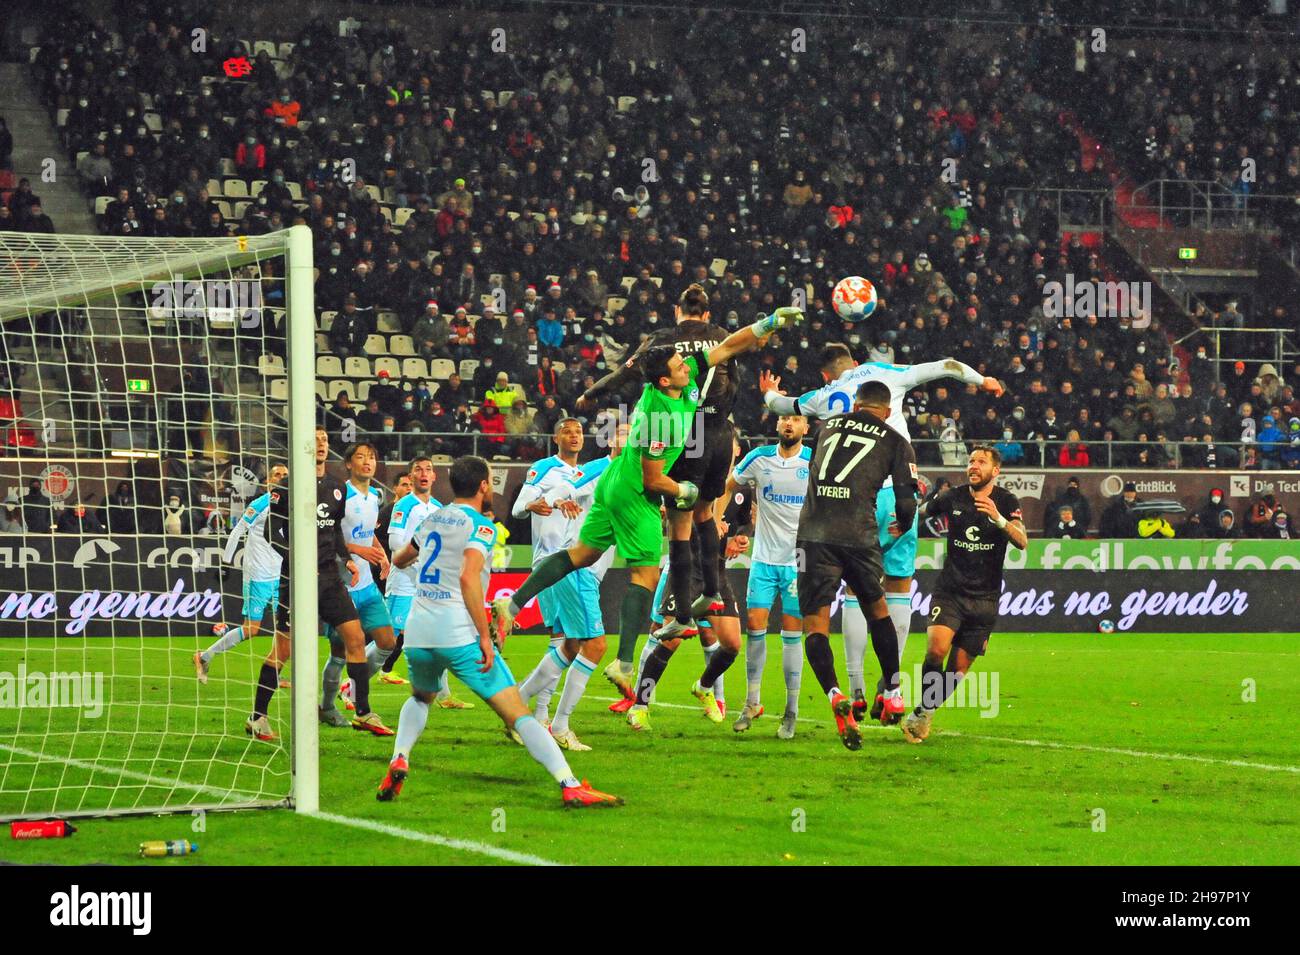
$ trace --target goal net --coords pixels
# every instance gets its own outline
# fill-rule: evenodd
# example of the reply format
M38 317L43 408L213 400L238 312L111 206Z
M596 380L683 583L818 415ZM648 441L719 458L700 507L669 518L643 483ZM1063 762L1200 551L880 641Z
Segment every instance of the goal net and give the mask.
M226 564L221 558L233 528L265 491L274 465L289 467L292 559L314 568L315 331L310 231L300 226L268 235L222 239L154 239L0 233L0 684L0 820L282 805L316 809L315 634L296 641L291 689L277 692L269 717L280 739L260 742L245 733L260 665L272 646L275 605L259 621L262 630L212 658L201 683L194 657L242 622L250 536L265 533L260 524L249 527ZM295 577L295 619L316 620L313 575Z

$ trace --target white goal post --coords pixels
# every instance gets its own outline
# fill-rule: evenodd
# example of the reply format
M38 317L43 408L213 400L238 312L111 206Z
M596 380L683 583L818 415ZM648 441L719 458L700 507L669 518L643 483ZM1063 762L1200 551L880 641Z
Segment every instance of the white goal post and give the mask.
M312 233L302 225L266 235L223 238L111 237L0 232L0 506L8 520L0 525L0 820L287 806L309 813L319 809L315 442L317 385ZM221 655L199 681L195 656L242 616L241 569L222 565L219 556L233 525L265 491L272 463L289 467L291 556L300 571L292 574L293 638L291 689L277 691L272 719L282 740L262 743L244 733L261 662L270 649L275 607L266 614L260 633Z

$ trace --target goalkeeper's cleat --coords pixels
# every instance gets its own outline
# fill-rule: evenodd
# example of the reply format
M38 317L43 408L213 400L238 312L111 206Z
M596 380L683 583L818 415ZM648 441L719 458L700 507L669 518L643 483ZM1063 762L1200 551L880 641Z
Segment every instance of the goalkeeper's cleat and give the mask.
M439 707L443 709L456 710L465 710L474 708L474 704L458 699L449 693L445 696L436 697L434 702Z
M393 730L385 725L376 713L371 712L361 716L356 716L351 721L351 726L358 731L366 731L378 736L391 736L395 735Z
M760 705L746 703L742 709L742 712L736 721L733 725L733 731L740 733L747 731L754 724L752 723L764 714L764 708Z
M327 726L338 728L342 728L350 726L351 722L348 718L343 716L336 708L332 706L328 708L322 707L318 707L318 721Z
M852 712L852 706L850 700L842 694L836 694L831 703L832 711L835 717L838 733L843 744L847 749L855 751L861 748L861 736Z
M379 676L380 682L389 685L401 686L408 685L408 681L396 674L389 672L381 672Z
M901 722L901 730L906 740L911 743L921 743L927 738L931 730L932 714L926 713L918 714L914 712Z
M505 638L510 636L514 623L515 617L510 608L512 598L503 596L496 599L492 603L493 618L496 628L496 632L499 638Z
M339 698L343 700L347 711L355 711L355 688L351 680L344 680L340 686L338 694Z
M389 765L387 774L380 784L377 793L377 800L383 802L391 801L399 795L403 784L409 773L409 765L406 757L398 755Z
M797 714L787 710L784 714L777 731L777 737L784 740L794 739L796 730Z
M902 719L906 709L901 693L895 690L892 694L878 694L876 700L876 705L880 707L880 713L875 717L884 725L897 725ZM877 712L874 706L872 712Z
M551 735L558 745L563 749L576 752L585 751L589 751L593 748L581 742L581 741L571 729L567 729L562 732L557 733L552 730Z
M635 696L632 684L635 674L630 666L625 669L622 661L615 659L603 671L607 680L616 687L625 698L634 700Z
M196 676L200 684L206 684L208 680L209 665L207 661L203 659L202 651L196 651L193 656L193 661L196 672Z
M268 718L265 716L254 719L250 718L246 720L245 729L246 733L261 741L274 741L278 739L277 734L271 729Z
M720 709L712 689L704 689L697 680L692 686L691 692L702 705L704 716L715 724L723 722L724 714Z
M709 595L701 594L691 605L691 614L696 617L720 614L725 610L725 603L719 594Z
M631 707L635 705L636 701L635 696L626 696L607 707L610 712L621 714L628 712Z
M592 788L587 780L583 780L579 786L562 786L562 793L563 805L567 808L617 807L624 805L624 800L620 797L598 791Z
M651 729L648 714L648 707L641 705L633 705L627 712L627 724L635 731L647 731Z
M698 636L699 629L694 620L689 620L683 624L674 617L666 621L653 635L658 640L662 642L673 639L680 638L684 639Z

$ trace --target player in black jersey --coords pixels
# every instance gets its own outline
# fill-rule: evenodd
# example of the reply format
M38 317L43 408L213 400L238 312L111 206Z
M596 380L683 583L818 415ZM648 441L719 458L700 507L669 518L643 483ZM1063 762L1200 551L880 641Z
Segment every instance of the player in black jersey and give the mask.
M748 538L738 536L741 530L752 523L752 497L738 494L724 508L719 530L722 547L716 563L719 580L720 609L708 608L704 619L708 626L700 631L701 645L705 655L705 668L690 691L702 705L704 715L712 722L719 723L725 718L725 701L720 694L724 674L735 661L740 649L740 621L739 606L725 572L725 560L748 545ZM611 705L611 711L628 713L628 724L635 730L649 730L648 706L657 684L681 641L680 637L661 638L652 633L642 653L634 698ZM677 613L676 595L663 587L664 575L655 601L657 609L652 620L668 620ZM703 555L698 533L688 541L691 557L689 570L693 587L700 587L703 579ZM740 455L739 443L733 436L731 456L733 461Z
M1001 455L996 449L981 444L970 451L967 472L970 483L931 493L919 508L923 518L948 517L946 560L931 598L927 648L923 666L920 704L901 726L907 741L919 744L928 736L934 711L942 705L977 657L983 655L996 620L1003 579L1003 565L1008 542L1023 550L1028 541L1017 496L995 484L1000 471Z
M670 567L677 566L670 583L677 599L675 615L656 635L663 639L695 635L693 617L720 611L724 604L720 590L722 582L717 570L722 544L713 515L713 502L723 494L731 463L734 432L731 416L738 389L730 361L711 367L701 386L695 427L685 449L667 474L675 481L687 481L700 489L693 511L670 510ZM675 308L677 321L675 326L654 332L621 367L596 383L578 400L578 410L593 408L602 395L634 385L639 389L643 385L639 359L654 346L670 344L682 355L706 353L728 337L728 331L710 323L709 294L697 283L683 291ZM703 566L703 587L696 599L689 577L691 533L699 535ZM777 309L777 313L790 313L787 322L802 317L798 309ZM621 651L619 659L631 659Z
M887 478L892 478L896 496L896 525L898 536L910 530L916 511L917 468L909 441L885 423L890 414L891 389L882 381L868 381L857 389L853 411L826 419L810 467L809 484L797 532L798 588L807 659L829 699L842 743L853 751L862 745L850 699L840 691L829 639L830 609L842 581L856 594L867 617L872 646L882 669L883 691L877 696L885 714L903 713L904 707L899 690L897 633L888 611L882 583L884 573L876 519L876 496Z
M320 619L335 628L344 639L365 646L357 611L338 572L338 561L343 561L355 586L360 573L347 548L341 529L346 496L343 484L324 471L328 453L328 435L322 427L316 431L316 515L318 567L302 571L315 573L318 581L318 611ZM278 672L291 656L290 624L291 576L293 571L289 543L289 488L287 483L271 491L268 522L268 540L281 556L280 604L276 613L276 634L273 648L262 666L256 689L253 713L246 723L246 732L261 740L273 740L278 737L270 727L267 712L271 698L278 684ZM364 684L368 684L368 671L364 663L360 665ZM359 718L362 704L359 699L357 703ZM309 621L304 625L315 626L317 621Z

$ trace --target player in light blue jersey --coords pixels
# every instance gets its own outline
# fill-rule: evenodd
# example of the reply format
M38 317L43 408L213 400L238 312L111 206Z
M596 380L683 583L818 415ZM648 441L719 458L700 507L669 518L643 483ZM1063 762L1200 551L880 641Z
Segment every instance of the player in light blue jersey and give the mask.
M538 665L519 688L525 702L534 697L539 701L533 715L544 720L544 705L567 670L565 684L554 721L550 725L551 733L562 748L578 751L590 750L569 727L569 719L608 647L600 604L600 585L616 551L611 547L593 566L580 568L540 594L539 601L550 594L549 623L556 637ZM596 483L625 444L629 428L625 421L616 427L609 455L578 466L575 459L584 442L581 422L567 418L557 424L556 438L565 477L547 480L562 469L558 464L544 471L539 461L516 502L514 513L533 511L534 566L551 553L568 548L577 542L583 516L589 511L594 499ZM574 464L562 459L565 451L571 452ZM538 555L539 542L545 552ZM544 522L538 535L539 520Z
M858 388L867 381L881 380L891 388L890 414L885 423L910 441L910 434L902 403L907 394L917 387L946 378L957 378L997 397L1004 392L1001 383L952 358L908 366L875 362L857 364L847 346L835 342L823 348L821 374L827 385L791 399L779 391L780 379L764 371L758 384L766 406L778 414L799 414L821 418L850 411ZM885 573L886 602L898 636L900 665L912 618L911 591L917 545L917 526L900 534L895 518L895 498L892 483L887 482L877 496L877 520ZM868 624L856 597L848 593L842 615L847 666L851 684L855 719L865 717L867 710L863 664L868 638ZM881 712L879 704L870 711L875 719Z
M416 457L410 463L408 476L413 489L394 504L388 531L388 545L390 554L396 554L404 547L425 517L443 505L431 494L436 475L431 459L427 457ZM416 571L410 567L400 570L394 568L387 579L386 604L396 636L395 651L383 665L380 676L382 682L400 685L406 682L390 675L394 662L403 649L405 627L416 589ZM442 709L473 709L473 704L455 698L445 678L434 701Z
M531 514L532 564L534 568L546 557L576 542L577 506L568 498L558 499L555 491L568 487L578 472L578 458L584 443L583 425L575 418L564 418L556 423L553 437L556 447L556 454L537 461L530 467L512 508L512 516L519 520ZM551 630L550 649L543 662L564 643L565 631L559 618L557 605L562 595L574 589L567 578L538 594L536 600L545 626ZM535 701L534 716L544 725L549 725L549 702L558 679L533 681L536 671L520 685L525 701L531 698L525 687L534 686Z
M786 705L777 736L783 739L794 738L803 665L802 623L798 608L796 539L800 514L808 484L811 449L802 443L809 427L807 418L801 415L784 415L777 420L778 444L755 448L737 464L728 480L725 499L730 499L740 485L754 488L755 521L754 544L746 598L747 620L746 668L748 692L745 706L732 729L744 733L764 711L761 702L761 682L766 661L769 615L779 598L781 606L782 667L786 688Z
M226 563L232 563L241 540L246 541L242 563L243 595L242 623L239 627L223 629L219 639L206 649L195 653L193 660L199 684L206 684L212 659L243 641L258 635L267 611L273 611L279 605L279 587L282 559L267 539L265 531L270 501L270 490L287 477L288 471L284 464L274 464L268 476L268 490L252 500L233 526L223 554Z
M409 757L426 724L431 701L443 673L450 670L488 704L519 737L530 754L559 782L565 807L619 806L623 800L596 790L574 776L559 745L529 711L501 654L505 640L493 632L485 602L491 573L490 558L496 535L495 525L482 514L492 501L492 475L487 461L471 455L453 462L449 476L453 499L450 504L427 516L402 550L393 556L396 567L417 566L417 590L406 628L406 649L413 693L401 709L393 758L376 795L381 802L395 799L409 773Z
M368 707L368 684L395 648L396 640L383 596L374 580L372 565L379 569L380 579L387 579L390 568L387 554L376 540L376 528L382 501L382 491L371 483L379 461L376 449L368 443L358 442L345 449L344 462L350 476L346 483L342 530L347 550L362 559L356 562L360 572L357 581L348 585L349 594L357 610L364 636L359 646L348 645L332 627L326 630L332 652L322 674L322 695L319 710L320 722L335 727L347 726L381 735L393 734ZM347 720L335 707L335 696L342 694L349 709L366 715ZM358 664L365 665L365 680L360 680ZM350 678L339 685L345 668Z

